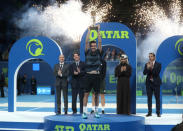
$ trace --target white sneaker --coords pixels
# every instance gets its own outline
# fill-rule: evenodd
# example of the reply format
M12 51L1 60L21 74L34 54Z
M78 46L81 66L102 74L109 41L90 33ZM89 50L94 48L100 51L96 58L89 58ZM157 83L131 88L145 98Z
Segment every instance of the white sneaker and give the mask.
M95 118L100 118L100 116L98 112L95 112Z
M83 113L82 116L83 119L87 119L87 114L85 113Z

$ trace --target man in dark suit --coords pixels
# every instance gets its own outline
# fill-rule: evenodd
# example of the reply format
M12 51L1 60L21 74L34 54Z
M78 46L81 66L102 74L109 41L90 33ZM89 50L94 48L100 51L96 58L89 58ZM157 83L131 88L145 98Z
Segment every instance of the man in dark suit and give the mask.
M161 64L156 61L155 60L155 54L153 53L149 53L149 62L146 63L145 66L143 73L145 75L147 75L146 80L146 90L148 98L148 114L146 115L147 117L152 116L152 97L153 91L155 96L156 102L156 112L158 117L161 117L160 112L160 90L161 80L159 75L161 70Z
M57 114L61 114L61 90L63 91L64 101L64 108L65 114L67 114L68 108L68 79L67 81L69 74L69 65L64 62L64 55L60 55L59 58L59 63L57 64L55 64L54 69L54 73L56 77L56 92L57 106L57 110L56 114L59 115Z
M37 90L37 81L35 77L33 76L32 76L30 84L31 84L31 95L36 95L37 93L36 88Z
M21 93L24 93L22 94L27 93L28 93L27 84L27 76L28 75L24 74L21 80L22 84L21 82L22 88L21 86L22 90L21 88Z
M83 83L85 72L85 66L84 62L80 61L80 57L78 52L74 52L73 56L74 60L75 61L71 64L70 68L70 72L72 77L71 83L72 91L72 106L73 114L76 114L77 112L77 107L76 109L77 103L77 96L79 93L80 105L80 112L82 115L83 111L83 104L84 90Z
M5 77L3 72L1 72L0 77L0 87L1 93L1 97L5 97L4 92L5 81Z

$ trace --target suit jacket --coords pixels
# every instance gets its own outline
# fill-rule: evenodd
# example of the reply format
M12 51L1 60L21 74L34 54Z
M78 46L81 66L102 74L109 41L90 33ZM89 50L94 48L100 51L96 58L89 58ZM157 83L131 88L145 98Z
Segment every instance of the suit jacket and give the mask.
M156 61L155 60L154 66L152 70L148 69L147 68L147 64L145 65L143 73L145 75L147 75L146 80L146 85L149 85L151 81L154 85L158 86L162 85L160 84L162 83L159 75L161 70L161 64ZM150 80L151 76L153 79L153 81Z
M78 80L76 79L80 79L80 80L84 78L85 72L85 63L81 61L80 60L79 65L80 73L77 75L74 74L74 71L77 71L77 67L75 62L72 63L70 67L70 72L72 77L72 81L71 82L75 79Z
M58 72L60 68L60 64L58 63L59 64L55 64L54 69L54 74L56 77L56 82L55 80L56 87L59 86L63 87L67 87L68 82L67 79L69 75L69 65L65 63L64 64L62 70L62 76L60 76L59 77Z

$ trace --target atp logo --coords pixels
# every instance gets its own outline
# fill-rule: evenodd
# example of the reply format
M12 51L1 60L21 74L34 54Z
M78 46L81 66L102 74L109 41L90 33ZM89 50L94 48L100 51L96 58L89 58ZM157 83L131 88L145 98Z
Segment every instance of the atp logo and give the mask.
M182 38L178 40L175 45L175 50L177 47L177 49L179 53L179 54L183 56L183 38Z
M35 56L45 55L42 53L43 49L43 45L41 41L37 39L33 39L29 41L28 42L26 46L26 50L28 50L30 54L30 55ZM35 49L35 51L32 50Z

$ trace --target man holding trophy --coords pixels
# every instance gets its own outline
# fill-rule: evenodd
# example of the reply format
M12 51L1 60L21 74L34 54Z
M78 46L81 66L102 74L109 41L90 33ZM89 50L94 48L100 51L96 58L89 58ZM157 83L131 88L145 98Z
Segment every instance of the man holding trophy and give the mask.
M93 25L93 26L88 28L88 32L86 37L85 48L85 69L86 73L85 78L86 84L85 84L83 106L83 113L82 117L83 119L87 119L87 108L88 98L89 94L92 89L92 87L95 93L95 117L98 118L101 116L98 113L99 98L100 88L100 71L101 65L102 49L101 42L100 29L100 25L94 26L94 22ZM97 46L97 42L94 40L93 40L89 42L90 31L92 30L96 30L97 28L98 36L98 49ZM94 19L95 14L94 10L93 12L92 10L91 14L93 17ZM92 21L95 22L95 20Z
M68 106L68 83L67 79L69 75L69 65L65 63L64 62L64 55L60 55L59 58L59 63L57 64L55 64L54 69L54 74L56 77L56 95L57 105L57 109L56 113L57 115L61 114L61 91L63 91L64 101L64 108L65 114L67 114Z

